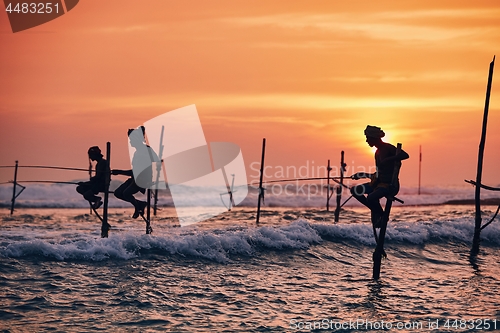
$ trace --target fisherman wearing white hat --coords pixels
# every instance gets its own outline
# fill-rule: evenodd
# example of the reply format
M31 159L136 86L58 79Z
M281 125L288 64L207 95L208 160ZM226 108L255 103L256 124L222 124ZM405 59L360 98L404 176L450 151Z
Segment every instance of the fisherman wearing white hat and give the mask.
M137 192L145 193L147 187L151 185L153 173L152 168L152 162L158 162L159 159L155 152L145 143L145 127L141 125L138 129L128 129L128 135L131 147L135 148L135 152L132 161L133 170L126 170L114 169L111 171L112 175L123 175L131 177L118 187L114 192L115 197L130 203L134 206L135 210L132 216L134 219L144 214L144 210L147 206L147 202L136 199L134 196Z
M352 177L353 179L370 178L371 182L351 187L352 196L371 210L371 220L375 228L380 228L381 224L381 219L383 215L383 210L379 200L388 195L396 195L399 190L399 179L391 188L392 177L396 163L401 164L401 161L409 158L409 155L403 150L396 156L396 147L388 143L381 141L385 134L381 128L374 126L368 125L365 130L366 141L370 147L376 147L375 160L377 172L373 174L361 172L355 173Z

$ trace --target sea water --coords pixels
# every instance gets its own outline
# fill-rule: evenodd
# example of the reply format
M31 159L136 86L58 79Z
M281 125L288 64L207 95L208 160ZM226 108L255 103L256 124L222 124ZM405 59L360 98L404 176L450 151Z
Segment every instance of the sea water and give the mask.
M123 332L348 332L396 331L401 332L468 332L500 329L500 222L498 218L481 233L481 251L476 257L470 254L474 225L474 206L404 206L394 204L386 238L387 259L383 261L380 280L372 280L372 255L375 243L367 209L360 207L342 209L340 221L334 224L333 214L323 208L263 207L259 226L255 222L255 207L235 207L231 211L206 221L179 228L173 208L163 208L152 220L153 233L146 236L144 221L131 219L132 209L111 207L109 220L112 227L108 238L100 238L100 222L88 209L46 208L20 208L11 216L6 208L0 214L0 327L3 332L89 332L100 331ZM485 219L492 216L496 207L483 206Z

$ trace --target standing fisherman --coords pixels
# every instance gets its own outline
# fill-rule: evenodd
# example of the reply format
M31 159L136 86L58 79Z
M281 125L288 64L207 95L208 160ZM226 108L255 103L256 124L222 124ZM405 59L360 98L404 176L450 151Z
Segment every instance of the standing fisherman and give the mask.
M377 172L372 174L361 172L355 173L352 177L353 179L370 178L371 182L358 185L351 188L352 196L371 210L371 219L372 223L375 228L380 228L384 212L379 200L383 197L390 195L395 196L399 190L399 180L394 184L392 184L392 179L396 162L401 166L401 161L409 158L409 155L403 150L396 156L396 147L388 143L381 141L385 134L379 127L368 125L365 130L366 141L370 147L375 146L377 149L375 153L375 160Z
M89 168L91 168L91 161L97 161L95 169L96 171L95 176L91 177L89 181L83 182L79 182L76 189L78 193L82 194L85 199L89 201L93 209L98 209L102 204L102 198L95 195L100 192L104 192L106 189L106 178L110 171L108 161L104 159L100 149L97 145L89 148L88 152L89 162Z

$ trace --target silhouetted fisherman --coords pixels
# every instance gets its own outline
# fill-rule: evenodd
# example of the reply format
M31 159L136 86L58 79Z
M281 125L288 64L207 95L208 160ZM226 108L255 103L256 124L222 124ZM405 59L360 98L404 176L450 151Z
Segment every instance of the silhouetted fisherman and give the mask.
M365 130L366 141L370 147L376 146L375 159L376 167L377 172L372 174L363 172L354 173L352 179L371 178L371 182L351 187L352 196L371 210L371 217L372 223L375 228L380 228L382 219L384 212L380 203L380 199L389 195L395 196L399 191L399 179L395 184L391 184L396 163L401 164L401 161L409 158L409 155L403 150L396 156L396 147L388 143L381 141L385 134L379 127L368 125Z
M88 153L90 167L91 169L91 161L97 161L95 169L95 176L91 177L89 181L83 182L79 182L76 189L78 193L82 194L84 198L90 202L92 208L97 209L102 205L102 198L95 195L100 192L104 192L106 189L106 178L110 171L108 161L104 159L100 149L97 145L89 148Z
M153 184L152 179L153 175L152 162L159 160L156 154L145 142L145 129L143 125L138 129L129 129L128 133L130 144L136 150L132 159L132 170L122 170L116 169L112 170L112 175L125 175L131 177L122 184L114 191L114 195L118 198L127 202L129 202L134 206L135 211L132 217L135 218L144 214L144 210L147 205L147 202L138 200L133 196L140 191L143 195L147 188Z

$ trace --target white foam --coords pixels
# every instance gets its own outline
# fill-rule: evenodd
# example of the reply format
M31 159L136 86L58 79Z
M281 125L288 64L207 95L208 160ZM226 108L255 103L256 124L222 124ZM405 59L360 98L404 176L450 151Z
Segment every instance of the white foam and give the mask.
M109 259L121 259L126 260L138 257L151 251L177 256L202 258L223 263L231 261L231 256L251 256L263 251L273 250L306 249L325 240L337 242L347 241L369 246L375 246L372 228L369 223L342 223L334 224L312 223L302 219L285 226L244 227L202 230L195 228L172 228L164 235L142 235L126 232L112 234L109 239L93 238L97 235L82 236L77 233L62 238L60 233L56 240L54 235L39 239L34 238L21 240L11 237L4 238L0 250L0 256L21 258L39 256L57 260L84 260L97 261ZM458 218L450 220L437 220L430 222L390 222L387 231L387 241L406 244L448 243L449 241L471 243L474 226L472 218ZM481 234L483 242L496 246L500 244L500 223L495 222L489 226Z
M1 250L2 255L8 257L21 257L42 256L59 260L75 259L95 261L99 261L110 258L129 259L136 256L133 252L127 251L123 246L123 241L115 238L107 239L93 239L69 241L65 241L57 243L50 242L45 240L35 239L27 241L19 241L9 244L6 248Z
M419 244L448 242L449 240L467 243L471 243L474 231L474 222L472 218L460 218L448 220L437 220L425 222L390 222L387 228L386 239L394 242L410 244ZM312 225L319 233L323 238L328 237L338 239L347 239L356 241L366 245L375 245L372 226L368 223L344 224L339 223L334 225L316 224ZM480 239L500 246L500 224L496 221L482 231Z
M97 261L109 258L128 259L139 256L143 250L163 251L167 254L186 256L199 257L220 262L228 261L230 255L252 255L260 248L280 250L285 249L303 249L320 242L321 238L317 233L308 223L303 221L282 227L243 228L237 231L229 229L225 230L193 231L185 231L181 229L173 229L169 235L159 236L138 235L130 233L124 233L112 235L107 239L82 238L78 236L74 239L66 239L55 241L50 241L42 239L35 239L15 241L0 249L0 255L7 257L21 257L42 256L58 260L77 259Z

